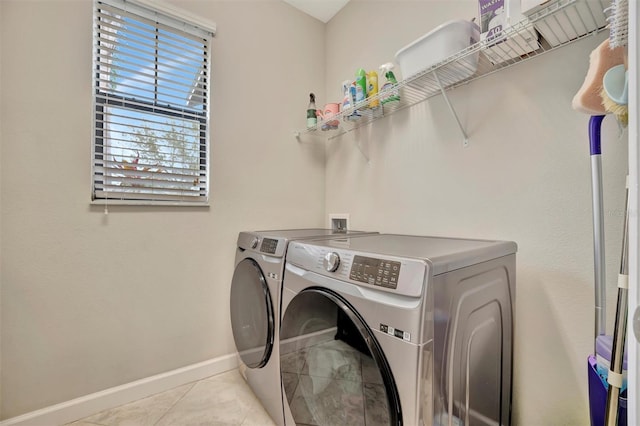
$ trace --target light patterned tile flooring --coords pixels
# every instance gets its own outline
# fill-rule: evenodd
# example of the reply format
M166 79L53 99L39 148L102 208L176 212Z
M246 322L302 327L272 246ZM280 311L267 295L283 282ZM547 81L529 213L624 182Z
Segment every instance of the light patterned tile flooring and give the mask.
M65 426L200 426L276 426L237 370L233 370L197 382L188 384L121 406L98 413L72 423Z

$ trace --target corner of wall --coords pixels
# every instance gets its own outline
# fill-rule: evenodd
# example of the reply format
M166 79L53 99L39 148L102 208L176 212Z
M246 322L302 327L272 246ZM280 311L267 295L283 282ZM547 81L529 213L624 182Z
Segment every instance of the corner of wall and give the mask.
M3 117L2 110L2 103L0 99L0 258L1 260L2 244L2 192L1 188L2 168L2 121ZM2 419L2 379L1 381L2 373L2 275L1 273L2 269L0 266L0 419ZM5 25L0 25L0 93L2 93L2 29ZM2 21L2 16L3 2L0 2L0 24Z

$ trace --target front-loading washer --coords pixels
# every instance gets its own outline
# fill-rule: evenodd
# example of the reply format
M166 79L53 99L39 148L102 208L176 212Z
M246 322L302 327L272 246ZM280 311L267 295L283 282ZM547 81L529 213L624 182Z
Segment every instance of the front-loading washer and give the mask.
M249 385L276 424L284 425L278 342L280 311L280 298L285 256L289 242L298 239L338 238L342 239L350 236L371 234L360 231L335 231L330 229L313 228L305 229L240 232L238 237L234 271L230 292L230 308L232 332L240 360L240 370Z
M328 425L506 425L510 424L516 243L511 242L380 234L336 241L294 241L288 247L282 294L282 317L280 331L280 356L285 424Z

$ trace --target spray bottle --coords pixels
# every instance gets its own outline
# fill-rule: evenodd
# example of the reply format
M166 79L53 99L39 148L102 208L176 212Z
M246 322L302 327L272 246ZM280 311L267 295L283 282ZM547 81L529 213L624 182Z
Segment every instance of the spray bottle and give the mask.
M386 81L380 90L381 94L380 97L380 101L383 105L389 102L398 101L400 100L400 95L398 90L395 86L397 85L397 81L395 76L392 70L394 67L393 63L385 63L379 67L381 74L385 75Z
M364 101L367 96L367 90L366 73L364 69L360 68L356 73L356 77L355 81L356 85L356 103Z

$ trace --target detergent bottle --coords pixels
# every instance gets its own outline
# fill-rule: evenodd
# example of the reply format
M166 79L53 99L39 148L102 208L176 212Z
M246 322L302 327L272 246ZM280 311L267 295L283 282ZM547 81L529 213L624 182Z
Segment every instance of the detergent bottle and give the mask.
M375 108L379 106L380 102L376 96L378 92L378 75L376 71L370 71L367 75L367 83L368 85L367 98L375 98L369 101L369 108Z
M393 63L386 63L380 66L380 72L385 76L386 80L385 84L382 86L381 90L380 101L383 105L387 103L396 101L396 102L400 100L400 95L398 90L396 86L397 82L396 78L392 70L394 67Z

